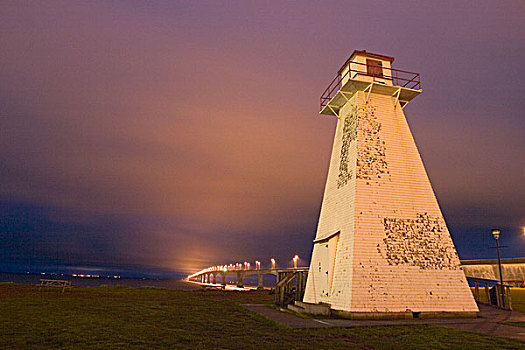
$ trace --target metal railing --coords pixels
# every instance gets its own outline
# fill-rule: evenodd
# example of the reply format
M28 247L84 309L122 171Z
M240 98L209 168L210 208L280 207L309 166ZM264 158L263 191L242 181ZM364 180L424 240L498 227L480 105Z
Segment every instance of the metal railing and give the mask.
M512 310L512 303L510 287L512 286L499 283L498 281L486 279L467 277L467 280L474 285L473 295L475 300L480 303L496 306L503 309ZM484 293L480 294L480 285L484 289Z
M322 110L335 95L342 86L342 81L347 78L349 79L353 79L360 75L392 81L392 85L418 90L421 88L420 79L420 74L418 73L401 70L397 69L382 67L382 74L370 74L366 71L369 66L365 63L355 62L351 62L348 64L349 70L343 75L337 74L336 76L322 94L320 98L320 109ZM352 65L364 66L364 70L352 69ZM375 66L374 69L378 69Z

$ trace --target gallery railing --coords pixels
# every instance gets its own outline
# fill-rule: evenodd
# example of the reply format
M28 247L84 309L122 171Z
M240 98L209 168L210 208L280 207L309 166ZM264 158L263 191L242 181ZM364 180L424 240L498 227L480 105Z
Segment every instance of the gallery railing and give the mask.
M323 109L339 90L342 86L342 81L349 78L354 79L360 76L366 76L391 81L393 86L397 86L412 89L418 90L421 88L420 79L420 74L418 73L384 67L375 67L372 69L376 74L368 73L370 66L365 63L351 62L349 65L349 69L344 75L338 74L329 85L322 94L320 98L320 109ZM381 69L380 75L376 73ZM357 69L352 68L356 65Z

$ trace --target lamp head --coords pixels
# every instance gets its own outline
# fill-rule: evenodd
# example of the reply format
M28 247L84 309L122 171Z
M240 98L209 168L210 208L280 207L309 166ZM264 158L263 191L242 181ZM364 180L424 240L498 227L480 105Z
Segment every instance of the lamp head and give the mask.
M495 239L498 240L500 235L500 230L498 229L492 229L492 233Z

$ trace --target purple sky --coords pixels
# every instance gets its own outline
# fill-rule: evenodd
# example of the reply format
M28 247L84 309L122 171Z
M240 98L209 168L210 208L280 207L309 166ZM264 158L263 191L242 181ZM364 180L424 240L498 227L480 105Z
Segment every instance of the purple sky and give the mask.
M354 48L395 56L394 68L421 72L423 94L404 109L461 258L494 257L490 228L502 228L503 256L525 256L525 120L524 116L525 4L518 1L360 2L184 1L141 2L137 1L43 2L3 1L0 10L0 263L138 264L187 271L215 264L258 259L268 263L272 255L285 266L297 252L307 264L315 232L336 120L318 114L319 97Z

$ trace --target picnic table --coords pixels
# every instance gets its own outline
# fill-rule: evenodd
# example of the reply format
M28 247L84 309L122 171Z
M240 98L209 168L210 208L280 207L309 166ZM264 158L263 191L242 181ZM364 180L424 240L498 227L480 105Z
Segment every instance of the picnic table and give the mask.
M45 287L51 287L62 288L62 293L67 289L73 288L72 287L72 283L73 282L64 280L46 279L41 279L40 282L40 291Z

